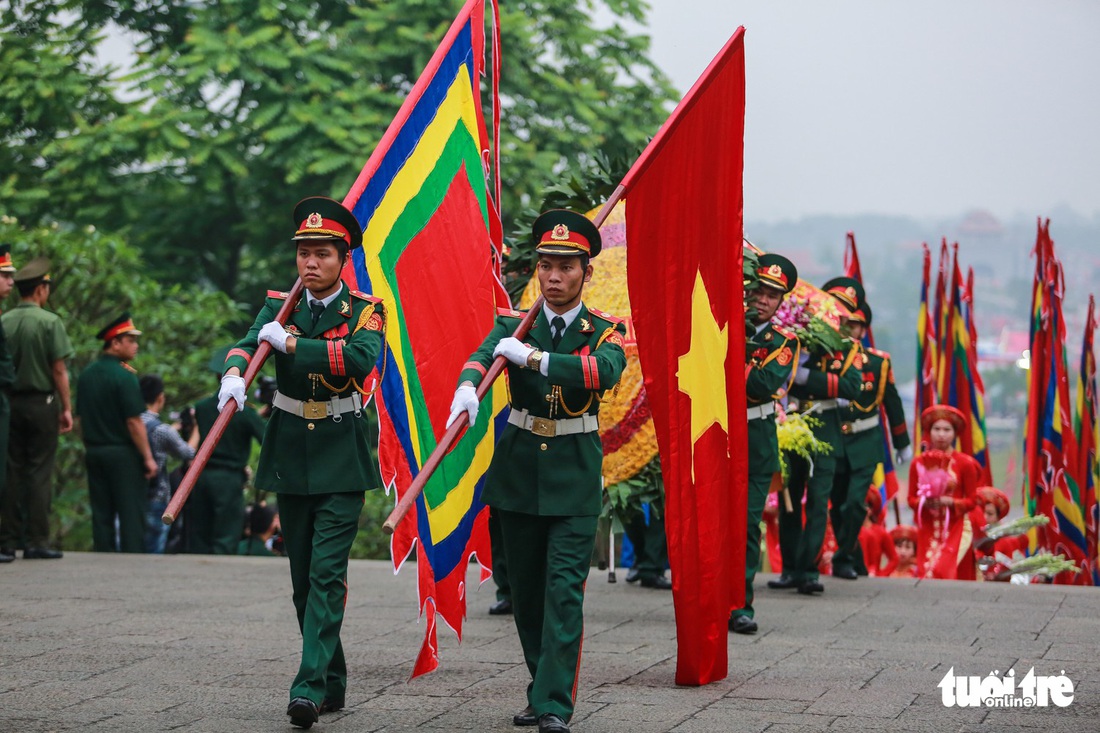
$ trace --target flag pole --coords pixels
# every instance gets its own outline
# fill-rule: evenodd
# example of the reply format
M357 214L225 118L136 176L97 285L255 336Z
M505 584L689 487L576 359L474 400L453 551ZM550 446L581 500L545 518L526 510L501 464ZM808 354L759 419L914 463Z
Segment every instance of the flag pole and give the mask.
M439 440L439 442L383 524L383 530L386 534L391 535L419 497L431 476L438 467L443 458L451 449L459 435L468 423L468 413L461 412ZM508 364L505 356L497 356L476 389L476 396L479 402L483 399ZM511 336L520 340L524 339L531 329L544 302L544 297L540 294ZM625 188L620 184L594 218L593 223L598 229L624 194Z
M227 401L198 450L187 471L165 510L162 516L163 524L170 525L174 522L193 489L194 485L228 426L229 422L240 407L234 398ZM243 376L246 391L262 367L272 349L271 344L265 341L260 343ZM294 306L298 301L304 288L304 282L298 278L275 318L280 325L284 325Z

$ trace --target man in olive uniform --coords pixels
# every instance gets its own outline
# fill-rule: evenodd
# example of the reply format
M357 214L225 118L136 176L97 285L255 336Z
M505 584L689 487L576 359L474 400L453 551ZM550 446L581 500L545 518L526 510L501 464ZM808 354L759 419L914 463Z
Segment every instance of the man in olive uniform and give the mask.
M797 370L790 393L799 403L799 411L804 415L811 415L821 423L813 429L814 436L832 447L832 452L815 456L812 469L808 461L793 456L790 463L789 490L793 511L788 512L782 505L778 521L783 568L780 578L768 581L769 588L796 588L799 593L808 595L823 592L817 562L824 540L828 515L828 502L838 462L844 459L838 399L854 399L860 395L862 356L858 345L845 341L844 347L832 353L803 353L799 361L806 361ZM843 293L842 301L851 309L863 298L862 287L857 284ZM805 524L803 524L803 495L805 495Z
M8 452L8 487L0 514L0 547L12 548L23 544L25 559L59 559L63 553L48 546L54 465L60 434L70 432L73 424L66 360L73 355L73 348L60 316L45 309L52 290L49 259L39 257L30 261L13 277L20 294L20 304L1 318L16 372L15 381L11 388L11 429Z
M229 555L238 553L244 510L244 487L253 441L262 443L265 429L265 422L250 405L243 410L234 414L196 482L187 504L186 523L187 551L191 553ZM195 420L201 442L205 440L220 413L216 394L195 403ZM209 363L209 369L221 375L230 347L225 347L215 352Z
M356 218L337 201L324 197L309 197L294 208L296 265L306 290L283 326L274 319L289 294L272 290L248 334L228 353L219 398L219 410L232 398L240 411L245 406L245 386L242 376L262 340L273 345L278 389L263 441L255 483L258 489L277 493L285 550L289 559L294 603L303 640L301 663L290 690L287 712L295 726L309 729L321 713L343 708L348 677L340 636L347 591L347 564L366 490L382 487L380 472L370 453L372 438L364 404L368 378L382 350L384 314L381 300L349 288L340 276L352 250L362 245L362 232Z
M475 391L496 356L507 357L511 405L510 421L497 443L481 499L499 514L512 594L514 618L532 681L527 690L528 707L513 718L514 725L539 726L540 733L563 733L572 714L583 627L583 599L602 501L601 489L602 445L597 431L600 395L617 384L626 362L622 346L625 329L620 319L587 308L582 301L583 284L592 277L590 258L600 253L600 233L586 217L570 211L556 210L541 214L532 225L538 259L537 274L545 302L524 342L512 337L524 313L502 310L491 332L461 371L448 425L464 411L475 421L478 407Z
M789 389L800 357L800 345L795 335L772 324L771 320L783 298L797 283L797 270L791 261L781 255L769 253L760 256L758 262L759 287L753 292L751 301L755 330L746 334L746 387L748 430L748 481L747 542L745 573L745 606L730 613L729 629L737 633L753 634L758 628L753 607L753 583L760 561L760 524L773 476L781 470L775 416L775 400L781 399Z
M831 519L837 546L832 562L832 575L849 580L858 577L857 567L863 565L859 535L866 513L866 496L876 468L883 460L883 442L879 407L884 405L899 466L912 457L903 407L895 385L889 354L861 346L864 361L861 371L860 395L855 399L841 404L837 411L840 418L844 459L838 462L831 497ZM863 301L852 311L847 323L848 333L854 343L859 344L872 319L870 305ZM850 278L839 278L826 285L827 290L848 287Z
M96 552L144 552L148 481L157 474L158 468L151 451L142 417L145 407L135 370L128 364L138 352L138 337L142 332L136 329L129 313L125 313L98 332L97 338L103 341L103 350L99 358L82 371L77 383L76 410L85 447L92 521L93 547ZM116 545L115 528L116 516L119 524L119 540Z
M9 433L10 406L6 394L15 378L13 363L7 349L5 331L0 324L0 502L6 501L6 473L7 449ZM16 270L11 259L11 244L2 244L0 248L0 301L8 297L13 287L13 274ZM15 558L15 547L0 547L0 564L13 562Z

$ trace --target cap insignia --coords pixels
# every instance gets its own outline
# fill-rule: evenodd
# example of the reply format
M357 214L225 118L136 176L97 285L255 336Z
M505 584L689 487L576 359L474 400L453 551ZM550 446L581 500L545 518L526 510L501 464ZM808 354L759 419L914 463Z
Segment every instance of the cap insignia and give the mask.
M306 221L305 226L308 228L320 228L323 224L323 217L318 213L315 212L310 214Z
M773 264L767 268L767 274L776 277L782 277L783 273L781 266L777 264Z
M844 292L846 296L847 296L854 301L857 299L857 295L855 289L851 286L846 287Z
M568 241L570 237L570 232L567 226L563 224L557 224L553 229L551 233L551 239L559 241Z

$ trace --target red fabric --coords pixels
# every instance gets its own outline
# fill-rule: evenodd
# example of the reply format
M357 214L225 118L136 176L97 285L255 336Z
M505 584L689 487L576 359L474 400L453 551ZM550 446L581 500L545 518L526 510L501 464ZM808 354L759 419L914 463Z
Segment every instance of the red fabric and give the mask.
M915 458L910 468L908 502L914 513L914 522L918 528L918 559L921 577L944 579L975 580L976 576L973 548L974 527L970 515L976 504L975 497L982 469L975 459L959 451L944 452L933 450L923 453ZM952 501L946 506L933 506L930 500L922 501L917 490L921 470L944 469L951 477L944 494Z
M743 191L742 186L745 88L743 29L739 29L686 97L622 183L627 200L628 282L641 362L659 444L666 495L666 523L678 641L676 684L700 685L724 678L727 673L727 626L730 610L743 606L747 486L747 431L743 366L744 332L742 274ZM709 317L722 330L727 353L723 366L726 405L702 404L683 391L678 373L681 359L692 350L693 296L699 278L709 297ZM693 439L693 409L697 425L702 414L724 412L725 427L714 421Z
M859 540L863 553L864 561L870 575L878 577L891 577L898 566L898 558L893 541L885 527L879 524L866 524L860 529ZM883 558L886 562L886 566L882 566Z

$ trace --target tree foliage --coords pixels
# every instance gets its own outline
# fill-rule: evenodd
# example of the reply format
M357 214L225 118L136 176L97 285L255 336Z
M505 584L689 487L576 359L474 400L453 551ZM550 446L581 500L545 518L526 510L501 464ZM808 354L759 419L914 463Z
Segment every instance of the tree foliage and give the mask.
M204 282L252 301L267 287L286 287L285 244L292 205L307 194L344 195L461 6L460 2L386 1L232 0L216 3L174 3L167 0L11 0L0 13L0 194L24 221L62 220L119 232L143 251L157 278ZM648 38L628 31L624 24L643 20L644 0L517 0L501 7L503 56L501 149L505 188L502 205L506 232L515 227L525 206L571 162L588 160L597 149L614 159L637 150L665 118L672 87L647 58ZM94 63L94 49L108 31L131 39L137 60L127 74ZM593 27L592 14L614 18L605 28Z

